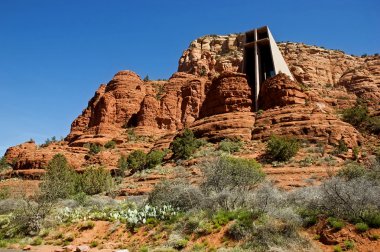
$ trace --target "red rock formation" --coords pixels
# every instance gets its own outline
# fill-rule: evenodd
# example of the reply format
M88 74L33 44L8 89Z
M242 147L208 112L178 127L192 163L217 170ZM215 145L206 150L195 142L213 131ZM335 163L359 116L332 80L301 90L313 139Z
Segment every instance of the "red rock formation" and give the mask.
M336 84L339 80L343 73L352 68L359 66L365 59L355 56L348 55L341 51L337 50L331 50L320 47L307 45L300 43L294 43L288 42L286 43L279 43L278 46L288 65L290 70L297 81L311 87L318 88L322 86L323 87L327 84Z
M221 140L226 138L235 139L235 138L240 139L247 141L251 140L251 132L255 122L255 113L251 112L230 112L226 113L218 114L207 117L205 117L194 122L190 128L194 132L196 136L208 138L211 141L216 141Z
M267 80L263 84L259 93L259 98L258 103L260 109L268 109L273 108L277 106L283 107L284 106L296 104L305 104L308 97L302 90L301 86L297 83L292 81L287 75L281 73Z
M353 93L358 97L364 100L374 107L380 107L380 69L380 56L374 56L366 59L363 64L344 73L340 79L337 85L344 86L349 91Z
M60 153L65 155L71 165L78 168L85 163L84 155L87 153L86 149L80 148L68 148L67 143L65 142L60 142L52 143L46 147L40 147L36 145L34 141L30 141L10 148L6 151L5 156L8 162L11 163L14 170L40 169L44 169L47 164L51 159L54 155Z
M220 73L226 71L232 71L236 72L241 68L243 57L243 45L245 38L244 34L231 34L226 36L208 35L192 41L188 49L183 52L183 54L179 60L178 69L179 72L185 72L202 76L210 75L214 76L216 73Z
M206 98L203 104L201 109L200 118L223 113L234 112L244 112L252 110L252 92L250 87L246 79L245 74L230 72L222 72L219 77L215 78L210 86L206 92Z
M285 135L292 136L317 142L325 142L331 144L337 144L341 139L350 147L358 146L361 140L361 134L351 125L341 121L335 114L333 109L325 103L321 102L314 102L310 101L308 95L304 93L299 85L284 74L280 74L265 81L259 95L259 105L264 111L256 116L256 122L252 134L252 139L266 139L271 135ZM313 100L320 100L317 94L314 94Z
M282 135L293 136L302 139L307 139L316 142L323 142L331 144L338 144L339 140L343 140L349 147L354 147L361 143L361 135L354 127L349 124L342 121L335 115L333 110L323 103L313 103L315 104L305 105L300 104L282 107L278 107L267 110L256 117L256 122L252 134L252 140L267 139L272 135Z
M83 146L84 143L91 142L87 139L97 136L98 140L97 143L103 143L113 137L123 126L131 124L139 111L141 102L143 101L146 92L146 88L143 82L138 75L130 71L121 71L115 75L113 79L106 86L102 85L95 94L95 95L90 101L88 106L77 119L73 122L71 131L66 140L70 142L70 146ZM104 140L99 136L108 137Z
M200 110L199 119L194 122L190 128L194 131L197 136L205 137L211 140L219 140L225 138L240 138L246 140L250 140L251 136L251 129L254 123L254 113L251 112L252 108L251 89L248 84L246 79L245 74L230 72L222 72L219 77L214 78L211 84L206 91L206 98L204 101Z
M33 143L25 143L8 149L6 156L7 160L13 163L16 170L37 169L44 168L53 155L60 153L64 154L72 165L77 168L92 164L104 164L110 167L115 167L119 157L137 149L148 151L153 148L167 148L175 135L186 127L191 128L197 136L218 140L224 138L265 139L272 134L281 135L293 135L312 140L336 144L341 138L350 146L356 146L361 139L360 134L351 126L341 121L335 114L332 107L341 108L351 106L357 96L372 101L372 108L378 107L379 95L379 57L360 58L346 55L339 51L329 50L303 44L285 43L278 44L296 79L306 85L308 90L304 91L298 84L281 74L264 82L259 98L259 106L266 111L259 115L252 111L252 92L244 74L237 73L242 61L242 47L243 35L235 35L225 36L207 36L193 42L180 59L179 72L173 74L169 81L142 81L138 75L130 71L121 71L106 85L101 85L82 113L72 124L70 134L61 142L51 144L46 147L39 147ZM96 155L89 155L85 144L92 143L103 145L110 140L117 142L117 148L113 150L105 150Z

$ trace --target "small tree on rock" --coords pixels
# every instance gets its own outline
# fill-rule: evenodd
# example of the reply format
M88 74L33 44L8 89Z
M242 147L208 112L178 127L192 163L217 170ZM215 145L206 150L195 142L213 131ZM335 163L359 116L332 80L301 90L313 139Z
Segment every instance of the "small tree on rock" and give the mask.
M194 133L189 129L185 129L183 133L180 137L176 137L174 141L171 144L170 148L173 152L175 160L176 159L188 159L195 151L198 148L202 145L201 141L195 138Z

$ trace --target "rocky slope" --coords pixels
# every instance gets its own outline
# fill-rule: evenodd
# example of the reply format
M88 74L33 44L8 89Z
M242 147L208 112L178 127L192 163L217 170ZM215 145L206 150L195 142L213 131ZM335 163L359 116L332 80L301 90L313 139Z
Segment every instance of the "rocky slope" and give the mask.
M63 153L74 167L79 168L92 164L103 164L111 168L115 167L120 156L128 154L131 150L140 149L147 151L153 148L167 148L175 135L186 127L192 129L198 137L203 137L216 141L227 137L240 138L246 141L265 139L272 134L285 135L293 135L311 140L334 144L341 140L345 141L348 146L353 147L363 142L360 133L350 125L341 121L335 110L351 106L357 97L372 100L372 111L378 111L380 96L379 78L380 74L380 58L374 56L361 58L347 55L340 51L323 49L318 47L295 43L280 43L279 46L297 82L292 81L283 74L268 80L260 94L260 106L263 111L254 114L252 107L252 91L246 80L245 75L239 72L243 56L242 51L243 35L237 34L224 36L206 36L193 41L180 58L177 72L168 81L142 81L138 75L130 71L121 71L106 85L101 85L82 113L72 122L70 134L62 141L41 148L31 141L8 149L5 156L19 174L27 174L29 169L42 169L54 154ZM105 150L95 155L89 155L88 144L103 145L111 140L117 143L117 148Z

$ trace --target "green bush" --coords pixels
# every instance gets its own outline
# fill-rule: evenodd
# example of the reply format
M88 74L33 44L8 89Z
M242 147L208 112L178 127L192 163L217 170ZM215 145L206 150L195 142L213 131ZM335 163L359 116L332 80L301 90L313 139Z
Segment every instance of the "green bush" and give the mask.
M56 154L49 162L46 168L46 173L43 175L42 180L40 187L42 195L48 200L53 201L59 199L64 199L76 193L77 189L78 176L74 169L70 167L64 155L60 154Z
M179 250L180 250L184 249L187 245L189 241L186 239L180 239L176 241L174 245L173 243L173 248Z
M219 144L218 149L229 153L233 153L238 152L243 145L243 143L241 141L237 140L223 139Z
M94 155L99 153L102 149L100 145L96 144L90 144L89 147L89 154Z
M113 180L109 171L107 171L104 167L100 166L99 167L89 166L80 177L80 187L82 191L89 195L100 194L98 193L105 192L109 192L113 187Z
M79 230L83 231L84 230L89 230L94 228L95 224L93 221L86 221L82 223L79 226Z
M340 139L337 146L336 145L334 152L333 150L333 154L340 154L344 153L348 151L348 148L345 142L343 141L345 140Z
M128 166L127 157L123 156L120 156L119 160L117 162L117 168L119 168L122 172L123 173L127 170Z
M158 150L154 150L150 152L149 152L146 157L146 168L149 169L153 168L158 165L161 164L163 159L166 154L164 151Z
M117 166L120 170L121 175L124 176L126 169L127 171L128 166L127 157L126 157L122 155L118 160Z
M230 221L236 218L237 216L235 215L238 215L234 212L223 210L219 210L217 213L212 216L212 220L214 224L217 228L224 226Z
M94 248L98 246L99 244L99 242L95 240L93 241L91 241L90 246L92 248Z
M341 247L339 246L341 245L337 245L333 247L333 251L336 252L342 252L343 251Z
M368 131L374 134L380 134L380 116L376 116L376 117L369 118L367 121L367 125L366 127Z
M2 157L0 160L0 172L2 171L10 168L10 166L7 162L5 158L6 157Z
M328 224L335 230L337 231L342 229L345 225L345 223L341 220L331 217L330 216L327 220Z
M166 153L160 150L154 150L146 154L142 151L140 150L136 150L132 152L131 152L126 160L125 164L123 159L119 159L119 164L122 169L126 166L129 170L130 168L132 173L146 169L150 169L162 163L162 161Z
M188 159L195 151L198 148L202 145L202 141L196 139L192 131L188 129L185 129L182 135L178 137L177 136L171 144L170 148L173 152L173 155L175 159Z
M355 106L344 110L343 113L343 119L344 121L349 123L354 126L358 127L359 126L368 119L368 110L366 106L362 104L358 103Z
M263 180L265 176L261 169L261 165L253 159L238 158L230 156L222 156L218 158L209 162L204 165L204 171L205 179L202 184L202 188L208 191L220 192L224 190L231 190L240 188L246 190L254 186Z
M242 206L246 204L246 193L264 179L265 175L261 169L261 165L252 159L237 158L229 156L221 156L204 164L203 166L204 180L201 185L201 187L205 194L210 196L214 201L209 201L210 207L218 206L226 210L234 209L239 206Z
M380 228L380 213L379 211L369 210L363 214L362 218L366 224L368 224L369 227L374 228Z
M110 141L109 141L103 146L107 149L114 149L116 146L116 142L112 140Z
M131 169L132 172L135 172L143 170L145 168L147 159L147 155L142 151L140 150L136 150L132 152L131 152L128 157L127 160L128 168Z
M310 227L314 225L318 222L318 210L314 209L304 208L304 207L298 210L298 214L299 214L303 221L303 225L306 227Z
M272 135L269 140L267 146L266 153L272 160L279 161L288 161L291 157L295 156L298 151L300 147L298 140L291 138L280 137Z
M358 223L355 225L356 230L359 232L364 232L368 230L369 228L367 224L362 222Z
M5 240L0 239L0 248L4 248L8 247L8 242Z
M156 206L161 206L168 205L185 210L193 209L199 207L204 199L204 195L200 192L199 188L189 184L187 181L177 180L173 180L169 181L163 181L155 185L154 189L150 192L148 199L149 204Z
M9 198L10 194L10 188L8 187L1 187L0 190L0 200L6 199Z
M366 169L362 166L359 164L355 162L348 163L345 167L338 171L337 176L341 177L347 180L349 180L361 177L365 175L366 175Z
M241 240L247 235L247 231L246 228L239 223L235 223L228 227L226 234L228 238L235 240Z
M355 243L353 241L349 240L345 240L344 243L345 250L350 250L354 248L355 247Z
M57 141L57 140L55 136L54 135L51 139L49 138L46 139L44 144L41 145L41 147L46 147L50 145L52 143L58 142Z
M43 239L40 237L36 237L32 240L31 245L36 246L38 246L42 244L43 243Z
M358 146L356 146L352 149L353 153L354 160L358 160L359 156L359 154L360 150Z

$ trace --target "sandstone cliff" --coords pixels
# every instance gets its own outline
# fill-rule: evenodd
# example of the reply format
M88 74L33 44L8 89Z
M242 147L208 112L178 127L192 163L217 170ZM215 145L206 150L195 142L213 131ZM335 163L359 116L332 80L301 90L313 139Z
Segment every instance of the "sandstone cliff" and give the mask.
M110 168L115 167L120 155L127 155L131 150L138 149L148 151L153 148L167 148L175 135L186 127L191 128L198 137L205 137L212 141L217 141L226 137L242 139L246 141L266 139L272 134L297 136L311 141L335 144L341 139L352 148L362 142L361 134L350 125L341 121L336 114L337 109L349 107L358 97L372 101L372 111L379 111L380 89L379 85L380 67L380 57L358 57L347 55L340 51L327 49L296 43L279 43L279 47L297 82L293 81L281 74L267 80L259 96L260 112L254 113L252 107L252 91L246 80L245 75L239 72L243 57L242 46L245 37L239 33L225 36L206 36L193 41L180 58L177 72L168 81L142 81L138 75L130 71L122 71L116 74L108 84L101 85L82 113L72 122L70 134L62 141L43 147L30 142L9 148L5 156L15 170L22 173L30 169L42 169L54 154L63 153L74 167L78 168L91 164L103 164ZM103 151L95 155L88 155L88 144L102 145L112 140L117 144L117 148Z

